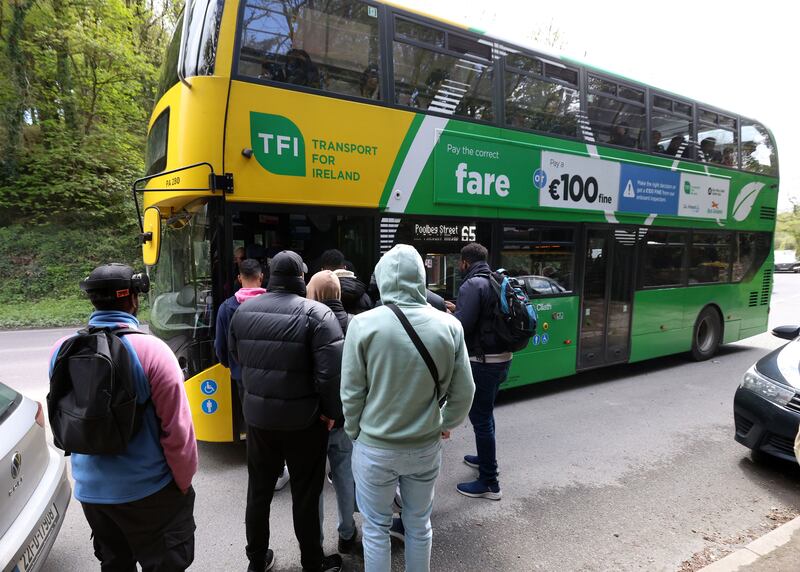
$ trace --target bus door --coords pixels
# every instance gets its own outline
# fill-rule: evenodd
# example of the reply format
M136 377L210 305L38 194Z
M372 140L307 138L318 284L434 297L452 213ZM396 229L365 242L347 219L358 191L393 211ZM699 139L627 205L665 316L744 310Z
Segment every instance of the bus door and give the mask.
M583 283L578 360L578 370L627 361L629 356L632 303L634 286L636 230L616 227L590 227L585 230L583 269Z

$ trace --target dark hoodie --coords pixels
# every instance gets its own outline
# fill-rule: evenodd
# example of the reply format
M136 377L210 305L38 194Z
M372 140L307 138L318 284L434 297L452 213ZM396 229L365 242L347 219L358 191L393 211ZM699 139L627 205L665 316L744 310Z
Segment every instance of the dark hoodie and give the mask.
M341 286L341 300L345 310L349 313L355 315L371 309L373 306L371 298L367 293L367 286L357 278L353 272L343 269L339 269L334 271L339 279Z

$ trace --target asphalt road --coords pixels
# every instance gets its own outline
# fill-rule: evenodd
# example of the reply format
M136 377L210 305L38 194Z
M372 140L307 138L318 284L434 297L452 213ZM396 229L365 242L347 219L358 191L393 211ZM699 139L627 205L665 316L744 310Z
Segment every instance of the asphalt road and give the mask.
M443 472L437 482L432 570L439 571L573 571L677 570L692 557L736 548L780 516L786 518L800 511L800 468L785 463L754 463L748 451L733 440L732 398L742 374L758 357L783 343L767 333L724 348L715 360L695 364L682 355L583 374L502 394L496 413L503 494L501 502L469 499L455 493L455 484L474 477L474 472L460 462L463 454L474 451L470 427L466 424L445 444ZM244 512L247 476L243 446L200 444L201 465L196 480L197 550L194 571L245 570ZM65 330L0 332L0 380L39 400L45 396L48 348ZM44 569L50 572L97 569L81 507L73 500L63 528ZM272 541L278 560L277 571L299 570L299 556L290 521L290 492L288 487L273 500ZM800 323L800 275L777 275L770 324ZM326 552L335 549L335 524L333 490L326 485ZM402 571L402 547L396 545L394 568ZM349 570L361 570L360 562L348 559Z

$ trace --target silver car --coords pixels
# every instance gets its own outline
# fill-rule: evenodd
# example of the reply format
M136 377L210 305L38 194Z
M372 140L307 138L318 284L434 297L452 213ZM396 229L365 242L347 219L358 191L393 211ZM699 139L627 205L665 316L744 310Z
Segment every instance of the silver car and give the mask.
M0 483L3 487L0 493L0 572L26 572L39 570L46 559L62 525L71 495L71 487L67 477L64 455L47 444L42 406L0 383Z

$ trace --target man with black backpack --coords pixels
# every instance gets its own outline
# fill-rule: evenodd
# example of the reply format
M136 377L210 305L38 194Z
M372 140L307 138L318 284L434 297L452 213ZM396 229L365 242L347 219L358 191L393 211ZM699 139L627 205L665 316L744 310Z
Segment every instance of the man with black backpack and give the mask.
M457 484L458 492L468 497L501 500L502 494L498 479L498 468L496 456L495 426L493 413L495 401L500 385L506 380L514 350L509 340L501 338L496 322L500 297L498 293L498 281L487 262L488 250L479 243L470 243L462 248L460 266L463 280L459 289L456 307L448 302L448 307L463 325L476 392L469 414L475 435L477 455L464 455L464 463L479 470L478 480ZM508 281L504 280L501 287L508 287Z
M91 315L87 328L57 342L51 358L48 412L55 444L70 454L75 497L80 502L93 534L94 550L103 570L135 570L137 561L144 572L184 571L194 560L194 492L190 483L197 469L197 449L188 401L183 385L183 374L173 353L164 342L137 329L138 294L149 291L149 278L125 265L112 263L95 268L80 284L96 309Z

